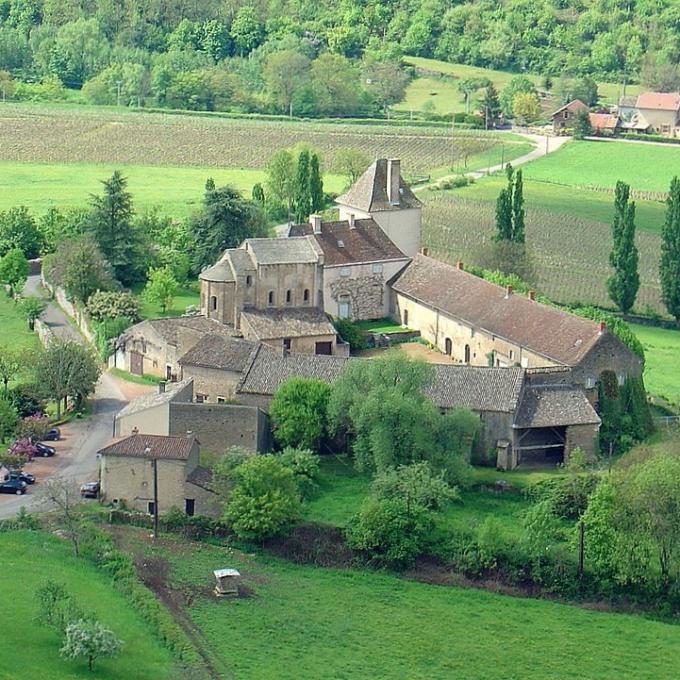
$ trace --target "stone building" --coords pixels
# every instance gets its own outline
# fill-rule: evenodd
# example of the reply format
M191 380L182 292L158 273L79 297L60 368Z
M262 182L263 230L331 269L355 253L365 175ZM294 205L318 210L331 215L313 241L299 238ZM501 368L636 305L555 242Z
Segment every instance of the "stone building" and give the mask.
M572 370L572 380L588 390L594 390L601 373L606 370L614 371L622 385L627 376L638 377L641 373L641 360L603 325L538 302L531 293L527 296L514 293L511 287L504 288L464 271L461 263L455 267L423 255L417 255L405 270L391 282L394 318L406 326L420 330L422 336L455 362L478 366L506 367L515 365L525 368L566 367Z
M184 511L187 515L202 514L207 515L216 514L215 494L204 485L200 486L192 482L191 478L205 476L198 473L199 446L195 438L137 434L113 442L99 451L101 493L103 501L111 503L124 503L126 507L151 514L163 514L174 507ZM154 508L154 488L153 461L156 461L158 494L158 508Z
M580 100L575 99L561 107L551 114L553 128L553 132L557 134L571 132L574 126L576 117L579 111L589 111L588 106Z

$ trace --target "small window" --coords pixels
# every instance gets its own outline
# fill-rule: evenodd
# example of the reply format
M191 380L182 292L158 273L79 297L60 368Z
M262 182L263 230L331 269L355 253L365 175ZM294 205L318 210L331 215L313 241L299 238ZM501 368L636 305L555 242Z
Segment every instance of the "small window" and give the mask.
M408 310L404 310L403 315L403 326L408 326Z
M195 508L195 499L185 499L185 514L188 516L194 516Z
M283 348L288 351L292 350L291 349L292 342L291 338L284 338L283 341Z
M287 290L286 293L286 304L289 305L292 303L292 292L291 290Z
M514 358L514 352L513 350L509 350L509 359L512 361Z
M445 338L445 354L449 356L451 356L452 352L452 341L449 337Z
M310 297L310 293L309 289L305 289L303 293L303 303L308 305Z
M252 277L251 275L247 275L246 278L246 286L249 287L252 285Z
M587 389L593 389L595 386L596 382L594 377L590 376L586 378L585 385Z
M273 306L274 304L274 291L269 291L268 294L268 304L269 306Z
M217 297L215 296L211 296L210 301L210 310L214 312L217 308Z
M149 501L148 504L148 514L152 516L155 514L155 505L153 501Z
M470 355L471 353L470 346L466 344L464 348L464 363L469 364L470 362Z
M208 400L208 396L204 394L196 393L195 398L196 403L200 404L204 403Z
M376 263L372 265L372 271L374 274L378 274L383 272L383 264L381 263Z
M340 276L343 277L349 277L351 272L350 267L342 267L340 270Z
M219 404L225 404L226 402L226 398L222 396L217 396L216 401Z

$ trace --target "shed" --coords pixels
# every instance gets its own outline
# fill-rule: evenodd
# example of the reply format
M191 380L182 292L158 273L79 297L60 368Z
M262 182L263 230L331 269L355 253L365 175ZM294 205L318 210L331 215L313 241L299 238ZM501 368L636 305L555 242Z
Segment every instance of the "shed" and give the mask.
M217 582L215 589L215 594L219 597L230 595L237 595L240 576L240 572L238 570L231 568L224 568L213 571Z

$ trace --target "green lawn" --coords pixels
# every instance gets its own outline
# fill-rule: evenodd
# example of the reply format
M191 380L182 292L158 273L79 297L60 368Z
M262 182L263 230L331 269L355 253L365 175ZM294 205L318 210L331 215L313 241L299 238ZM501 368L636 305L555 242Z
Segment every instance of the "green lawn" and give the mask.
M677 627L630 616L597 612L549 602L509 597L477 590L426 585L381 572L306 567L206 545L171 548L155 548L155 553L169 560L171 585L183 592L195 594L186 610L211 647L239 680L267 678L322 678L365 679L382 678L496 680L653 680L676 677L680 640ZM220 603L208 594L213 582L212 569L226 565L240 569L243 583L252 596Z
M135 200L135 207L139 212L157 206L162 213L175 217L183 217L200 206L206 178L213 177L217 185L230 184L249 196L254 183L264 181L264 171L252 169L232 169L181 167L156 167L89 164L51 164L2 161L0 165L0 211L18 205L27 205L35 214L41 214L51 207L67 208L85 205L91 194L101 192L101 180L107 179L115 170L121 170L129 181L128 187ZM333 180L329 178L330 185L334 186Z
M199 302L199 293L194 289L190 287L183 287L179 289L170 308L163 314L158 305L147 302L141 295L145 284L141 282L132 285L132 292L138 296L142 304L141 315L143 319L149 318L170 317L179 316L185 313L187 307L191 305L198 306Z
M394 320L389 318L382 318L384 319L357 321L356 326L363 330L378 333L391 333L408 332L409 330L394 322Z
M540 181L533 181L527 178L524 182L524 193L527 212L538 208L561 214L602 222L610 224L613 216L613 194L582 190L574 187ZM495 202L500 192L507 184L505 177L500 175L482 178L473 184L455 191L463 198ZM661 202L641 200L636 200L636 226L641 230L660 233L665 216L665 205ZM528 175L533 163L525 166Z
M673 175L680 175L680 147L619 142L570 141L557 151L539 159L526 166L525 174L526 178L574 186L589 186L614 187L617 180L622 180L630 184L632 189L663 192L667 191Z
M680 403L680 364L677 360L680 356L680 331L635 324L630 325L644 346L646 355L646 363L644 376L646 388L650 393L661 397L676 405Z
M174 665L170 653L162 646L131 604L113 589L110 579L83 560L74 558L69 544L44 533L23 531L0 534L0 552L1 556L0 583L5 600L0 651L5 660L0 676L6 680L26 680L30 678L41 678L52 680L72 680L89 677L134 680L172 677ZM64 583L85 610L91 611L124 642L120 657L96 661L94 673L89 673L85 660L67 661L59 657L60 637L50 629L37 624L34 618L36 614L35 590L48 579Z
M12 300L2 291L0 291L0 345L9 347L13 349L32 349L38 347L39 343L38 336L29 330L25 318L20 313L18 308Z

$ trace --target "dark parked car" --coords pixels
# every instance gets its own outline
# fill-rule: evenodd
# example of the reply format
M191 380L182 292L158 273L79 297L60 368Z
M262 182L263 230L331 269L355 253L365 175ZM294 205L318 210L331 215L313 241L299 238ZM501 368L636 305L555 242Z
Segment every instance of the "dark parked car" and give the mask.
M49 430L48 431L44 438L47 441L59 441L61 437L60 429L58 427L54 427Z
M19 480L10 479L1 483L0 484L0 493L9 493L19 495L26 493L26 483Z
M27 473L23 471L17 472L10 472L9 479L22 481L29 485L35 483L35 476L31 474Z
M88 482L81 485L80 489L81 497L86 498L97 498L99 494L100 488L99 482Z
M40 442L35 442L34 445L36 447L38 456L47 457L55 455L55 449L52 447L44 444Z

